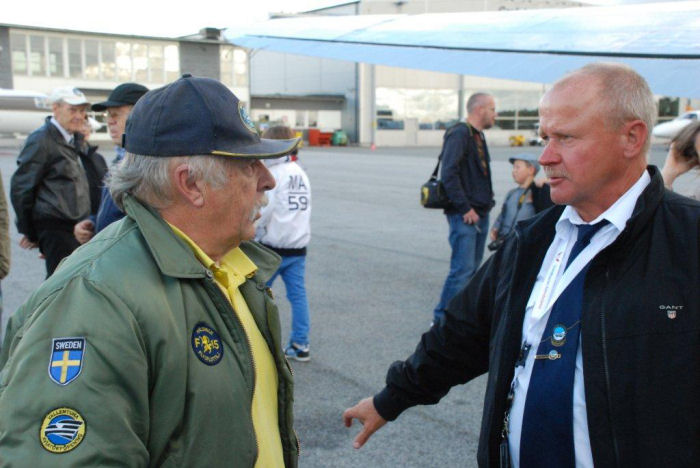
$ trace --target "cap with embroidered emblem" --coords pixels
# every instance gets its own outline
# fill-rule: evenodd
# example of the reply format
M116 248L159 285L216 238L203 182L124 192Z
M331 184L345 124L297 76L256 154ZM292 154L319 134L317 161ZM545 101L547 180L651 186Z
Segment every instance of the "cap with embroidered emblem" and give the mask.
M127 121L123 145L129 153L146 156L162 157L200 155L210 155L251 159L273 158L288 154L296 148L299 139L280 140L262 139L239 100L225 85L213 79L183 75L180 79L164 87L149 91L135 105Z

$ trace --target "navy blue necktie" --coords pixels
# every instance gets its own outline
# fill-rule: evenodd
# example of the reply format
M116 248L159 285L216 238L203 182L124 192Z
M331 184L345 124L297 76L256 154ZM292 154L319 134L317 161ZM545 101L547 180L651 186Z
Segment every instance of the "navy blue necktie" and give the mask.
M523 417L520 447L520 466L524 468L547 467L575 467L573 432L573 388L576 357L578 346L584 282L589 263L578 274L561 294L553 306L539 345L527 393ZM567 268L573 260L589 243L594 234L609 221L604 220L594 225L579 225L577 239L567 261Z

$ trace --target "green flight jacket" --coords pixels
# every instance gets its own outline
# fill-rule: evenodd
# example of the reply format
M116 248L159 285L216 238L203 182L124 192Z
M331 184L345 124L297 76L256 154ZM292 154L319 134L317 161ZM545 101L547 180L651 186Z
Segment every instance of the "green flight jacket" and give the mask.
M251 414L251 405L255 380L251 350L242 326L228 301L215 282L212 273L198 261L191 250L157 214L128 196L124 204L128 217L110 226L88 243L76 250L9 320L0 360L0 467L52 466L211 467L254 467L258 452ZM290 367L282 352L278 312L265 283L279 264L279 257L258 244L246 241L240 247L259 269L239 287L273 355L278 373L279 424L285 467L297 467L298 443L293 427L293 381Z

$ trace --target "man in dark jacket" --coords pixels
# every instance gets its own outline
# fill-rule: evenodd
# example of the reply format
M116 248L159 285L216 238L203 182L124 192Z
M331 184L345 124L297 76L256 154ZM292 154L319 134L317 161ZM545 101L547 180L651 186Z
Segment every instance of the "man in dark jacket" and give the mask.
M449 240L452 251L449 272L445 281L439 301L434 311L434 321L437 322L443 315L449 301L472 277L482 261L488 232L489 222L488 214L495 203L492 186L489 154L483 130L490 128L494 125L496 115L494 97L484 93L475 93L468 98L467 107L468 116L466 123L460 123L446 130L442 152L441 178L452 206L445 211L449 227Z
M134 105L148 90L145 86L130 82L121 84L112 91L106 101L98 103L92 105L92 110L98 112L106 111L107 117L107 125L110 136L115 146L116 158L112 161L112 165L119 163L125 155L125 150L122 145L122 137L124 133L127 119ZM82 220L74 226L74 237L82 244L88 241L97 233L113 222L124 217L124 213L115 204L107 187L100 183L100 192L97 196L97 203L98 207L94 209L90 218Z
M358 449L378 429L412 405L437 403L452 387L489 371L478 456L479 466L660 466L691 467L700 459L700 412L696 400L700 390L700 369L696 362L700 344L700 275L700 204L665 190L657 167L645 166L650 133L656 112L652 94L643 78L623 65L598 63L578 69L555 84L540 101L540 131L547 144L539 160L549 178L552 200L559 205L516 225L516 231L449 306L445 319L425 334L411 358L391 365L385 388L373 398L366 398L343 414L347 427L357 417L365 426L354 442Z
M47 277L51 275L60 261L80 245L73 236L73 225L90 214L90 197L88 179L77 148L81 146L81 129L84 124L89 105L83 93L78 88L62 87L54 90L51 95L53 116L47 118L45 124L28 137L18 157L18 167L11 179L11 201L15 211L18 231L23 235L19 245L26 249L39 247L46 260Z

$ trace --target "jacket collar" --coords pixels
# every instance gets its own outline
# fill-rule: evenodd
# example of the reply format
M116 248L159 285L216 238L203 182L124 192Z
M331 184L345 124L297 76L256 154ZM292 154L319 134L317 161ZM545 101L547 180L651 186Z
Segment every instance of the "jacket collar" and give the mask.
M174 232L156 211L144 205L132 196L126 195L124 199L124 208L127 215L137 224L156 263L163 274L179 278L202 278L212 273L196 258L191 248L181 239ZM267 281L277 269L280 261L280 257L256 243L250 242L243 242L240 246L241 250L253 261L258 268L257 277L263 282Z
M624 230L616 240L614 244L629 242L629 239L635 239L653 215L655 207L660 203L664 193L664 185L660 172L657 167L650 165L646 168L652 179L637 200L632 215L627 222ZM554 228L564 209L563 204L549 209L540 214L526 220L518 222L516 228L520 233L525 245L542 246L544 243L542 257L552 240L554 233Z
M52 116L47 116L45 119L45 126L47 130L48 134L56 143L73 150L77 153L76 147L67 143L61 132L55 125L51 123ZM74 140L78 147L82 141L82 134L78 133L73 134Z

